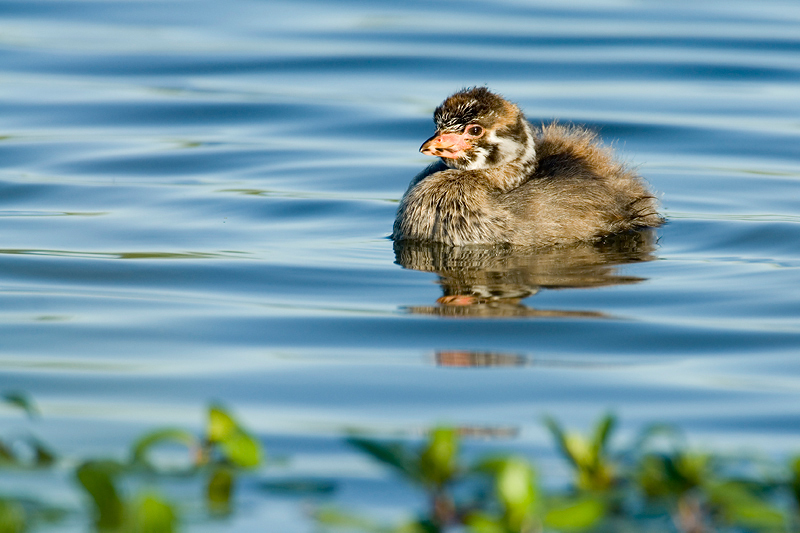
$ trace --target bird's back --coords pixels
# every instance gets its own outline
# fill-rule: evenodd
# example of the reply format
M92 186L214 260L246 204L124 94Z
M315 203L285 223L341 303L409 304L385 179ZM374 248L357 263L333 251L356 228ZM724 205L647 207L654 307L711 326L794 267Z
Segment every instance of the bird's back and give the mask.
M536 145L536 164L534 172L521 186L499 195L498 202L507 206L511 217L511 243L544 245L595 239L607 235L643 227L659 226L663 220L657 212L657 203L641 178L615 159L609 150L598 143L595 134L586 129L555 124L543 127L538 133Z

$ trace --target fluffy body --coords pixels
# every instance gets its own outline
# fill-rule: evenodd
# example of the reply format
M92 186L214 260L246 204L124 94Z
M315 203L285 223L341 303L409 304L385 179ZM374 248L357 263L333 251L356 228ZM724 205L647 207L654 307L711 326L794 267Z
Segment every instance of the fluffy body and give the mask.
M534 131L517 107L484 88L461 91L447 100L436 111L437 133L458 132L477 124L484 129L479 138L469 137L469 148L443 157L415 177L401 201L394 225L393 238L398 241L439 242L452 245L505 243L542 246L600 239L605 236L638 228L659 226L664 221L657 211L657 202L640 177L615 159L609 149L602 146L593 132L579 127L551 124ZM434 136L423 146L423 150L441 139Z

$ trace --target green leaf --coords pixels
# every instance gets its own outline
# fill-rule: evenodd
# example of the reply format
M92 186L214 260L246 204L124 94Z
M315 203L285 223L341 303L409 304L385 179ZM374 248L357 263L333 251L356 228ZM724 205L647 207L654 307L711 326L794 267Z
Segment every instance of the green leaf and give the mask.
M609 438L616 424L616 418L611 414L607 414L601 419L596 428L591 442L592 444L592 454L597 462L605 455L605 454Z
M29 442L35 454L34 461L35 466L40 467L47 467L53 465L56 459L55 454L40 441L34 437L30 437Z
M480 513L476 512L466 516L465 523L471 531L475 533L508 533L506 529L502 523L496 519L484 513Z
M212 473L209 479L206 493L207 503L211 512L224 513L229 512L233 493L234 483L234 473L229 467L216 467Z
M534 474L531 466L526 460L518 458L508 458L496 475L495 484L497 495L504 508L504 522L507 528L513 531L521 531L531 522L533 511L532 507L537 497L534 481Z
M347 442L373 458L385 464L394 468L400 473L411 480L416 481L420 481L420 473L418 468L418 464L404 445L400 443L391 443L385 444L372 440L354 437L349 437Z
M580 465L576 457L574 457L569 445L568 446L567 438L561 426L554 418L547 416L544 420L545 425L549 430L555 441L558 448L561 453L574 467L579 468Z
M27 529L27 519L24 507L17 501L1 499L0 502L0 533L21 533Z
M452 428L437 428L431 434L427 443L420 454L419 469L422 476L427 482L436 486L442 486L451 480L458 468L457 461L459 446L457 434Z
M546 526L556 529L565 530L581 530L590 528L594 526L604 517L606 510L606 505L601 499L589 497L576 500L563 501L550 508L545 514L544 522Z
M133 517L133 531L136 533L171 533L175 531L176 521L176 516L172 506L155 495L145 495L139 499L134 508Z
M243 431L239 430L229 434L221 440L220 445L226 458L234 465L245 468L253 468L261 464L263 457L263 453L261 443Z
M666 496L675 490L675 484L671 482L665 463L666 459L659 455L645 455L639 463L637 473L637 480L642 489L647 496L652 498Z
M502 455L492 455L483 458L475 464L472 468L473 471L488 474L495 475L503 469L508 458Z
M95 505L97 528L117 528L121 526L124 518L124 506L117 492L113 479L121 470L121 466L117 463L109 461L90 461L82 464L77 470L76 474L80 483L91 497Z
M247 433L225 410L218 406L211 406L209 410L209 421L207 435L209 443L219 445L225 458L233 464L245 468L252 468L261 464L264 458L264 452L260 442Z
M534 476L532 468L528 462L519 458L508 458L496 478L496 487L498 495L506 508L522 509L526 509L535 501L536 493L534 486Z
M697 453L681 453L676 456L672 463L680 478L688 488L698 486L704 483L710 472L711 456L707 454Z
M147 455L150 450L154 447L164 443L171 442L184 445L191 450L199 448L199 443L197 438L191 433L182 429L172 428L165 428L148 433L139 438L132 447L131 458L132 463L144 466L148 468L154 468L150 462Z
M592 444L583 436L579 434L567 434L565 438L565 445L570 457L579 470L590 470L597 462L597 458L594 454Z
M0 465L5 464L17 464L18 461L13 452L10 446L1 441L0 442Z
M215 443L223 441L235 432L239 430L239 426L235 420L221 407L217 405L212 405L209 409L209 415L207 433L208 442Z
M786 518L780 510L763 502L754 502L747 504L741 504L734 508L729 516L730 521L739 525L765 530L777 530L784 531Z
M730 481L716 484L709 486L708 491L711 501L720 508L725 519L730 523L743 526L764 529L784 529L785 517L779 510L759 499L739 483Z
M575 469L577 476L576 484L581 490L600 491L608 490L614 482L614 465L606 458L606 450L607 442L615 423L615 418L611 415L607 415L598 423L591 441L579 434L566 434L558 423L551 417L545 417L545 424L552 434L561 453L571 464Z
M33 418L39 414L39 412L35 405L28 395L20 392L8 392L2 395L2 400L8 404L20 408L31 418Z
M792 489L793 494L795 499L795 503L800 507L800 456L799 456L792 459L790 463L791 479L790 481Z

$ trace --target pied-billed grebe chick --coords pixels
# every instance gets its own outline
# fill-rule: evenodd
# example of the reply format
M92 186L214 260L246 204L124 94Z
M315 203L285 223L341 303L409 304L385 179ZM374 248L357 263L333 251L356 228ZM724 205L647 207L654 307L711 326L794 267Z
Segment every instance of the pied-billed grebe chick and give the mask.
M507 243L539 246L600 239L604 236L638 228L659 226L664 220L657 212L656 201L639 176L614 159L609 150L600 145L594 133L582 128L551 124L535 132L517 106L483 87L462 90L448 98L434 111L437 132L421 146L420 152L442 158L417 176L402 199L394 225L393 239L438 242L455 245L477 243Z

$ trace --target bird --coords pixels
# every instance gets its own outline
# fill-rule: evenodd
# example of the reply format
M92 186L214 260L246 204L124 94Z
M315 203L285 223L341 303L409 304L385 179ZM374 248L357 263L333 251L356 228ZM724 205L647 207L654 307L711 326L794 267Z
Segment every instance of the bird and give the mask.
M399 205L392 233L394 241L432 242L456 246L476 244L499 244L547 246L599 240L614 234L662 225L664 218L659 214L657 201L642 178L615 157L610 148L602 144L596 133L584 127L553 122L534 129L518 105L484 87L465 88L449 96L434 111L435 133L421 145L420 152L440 158L413 178Z

